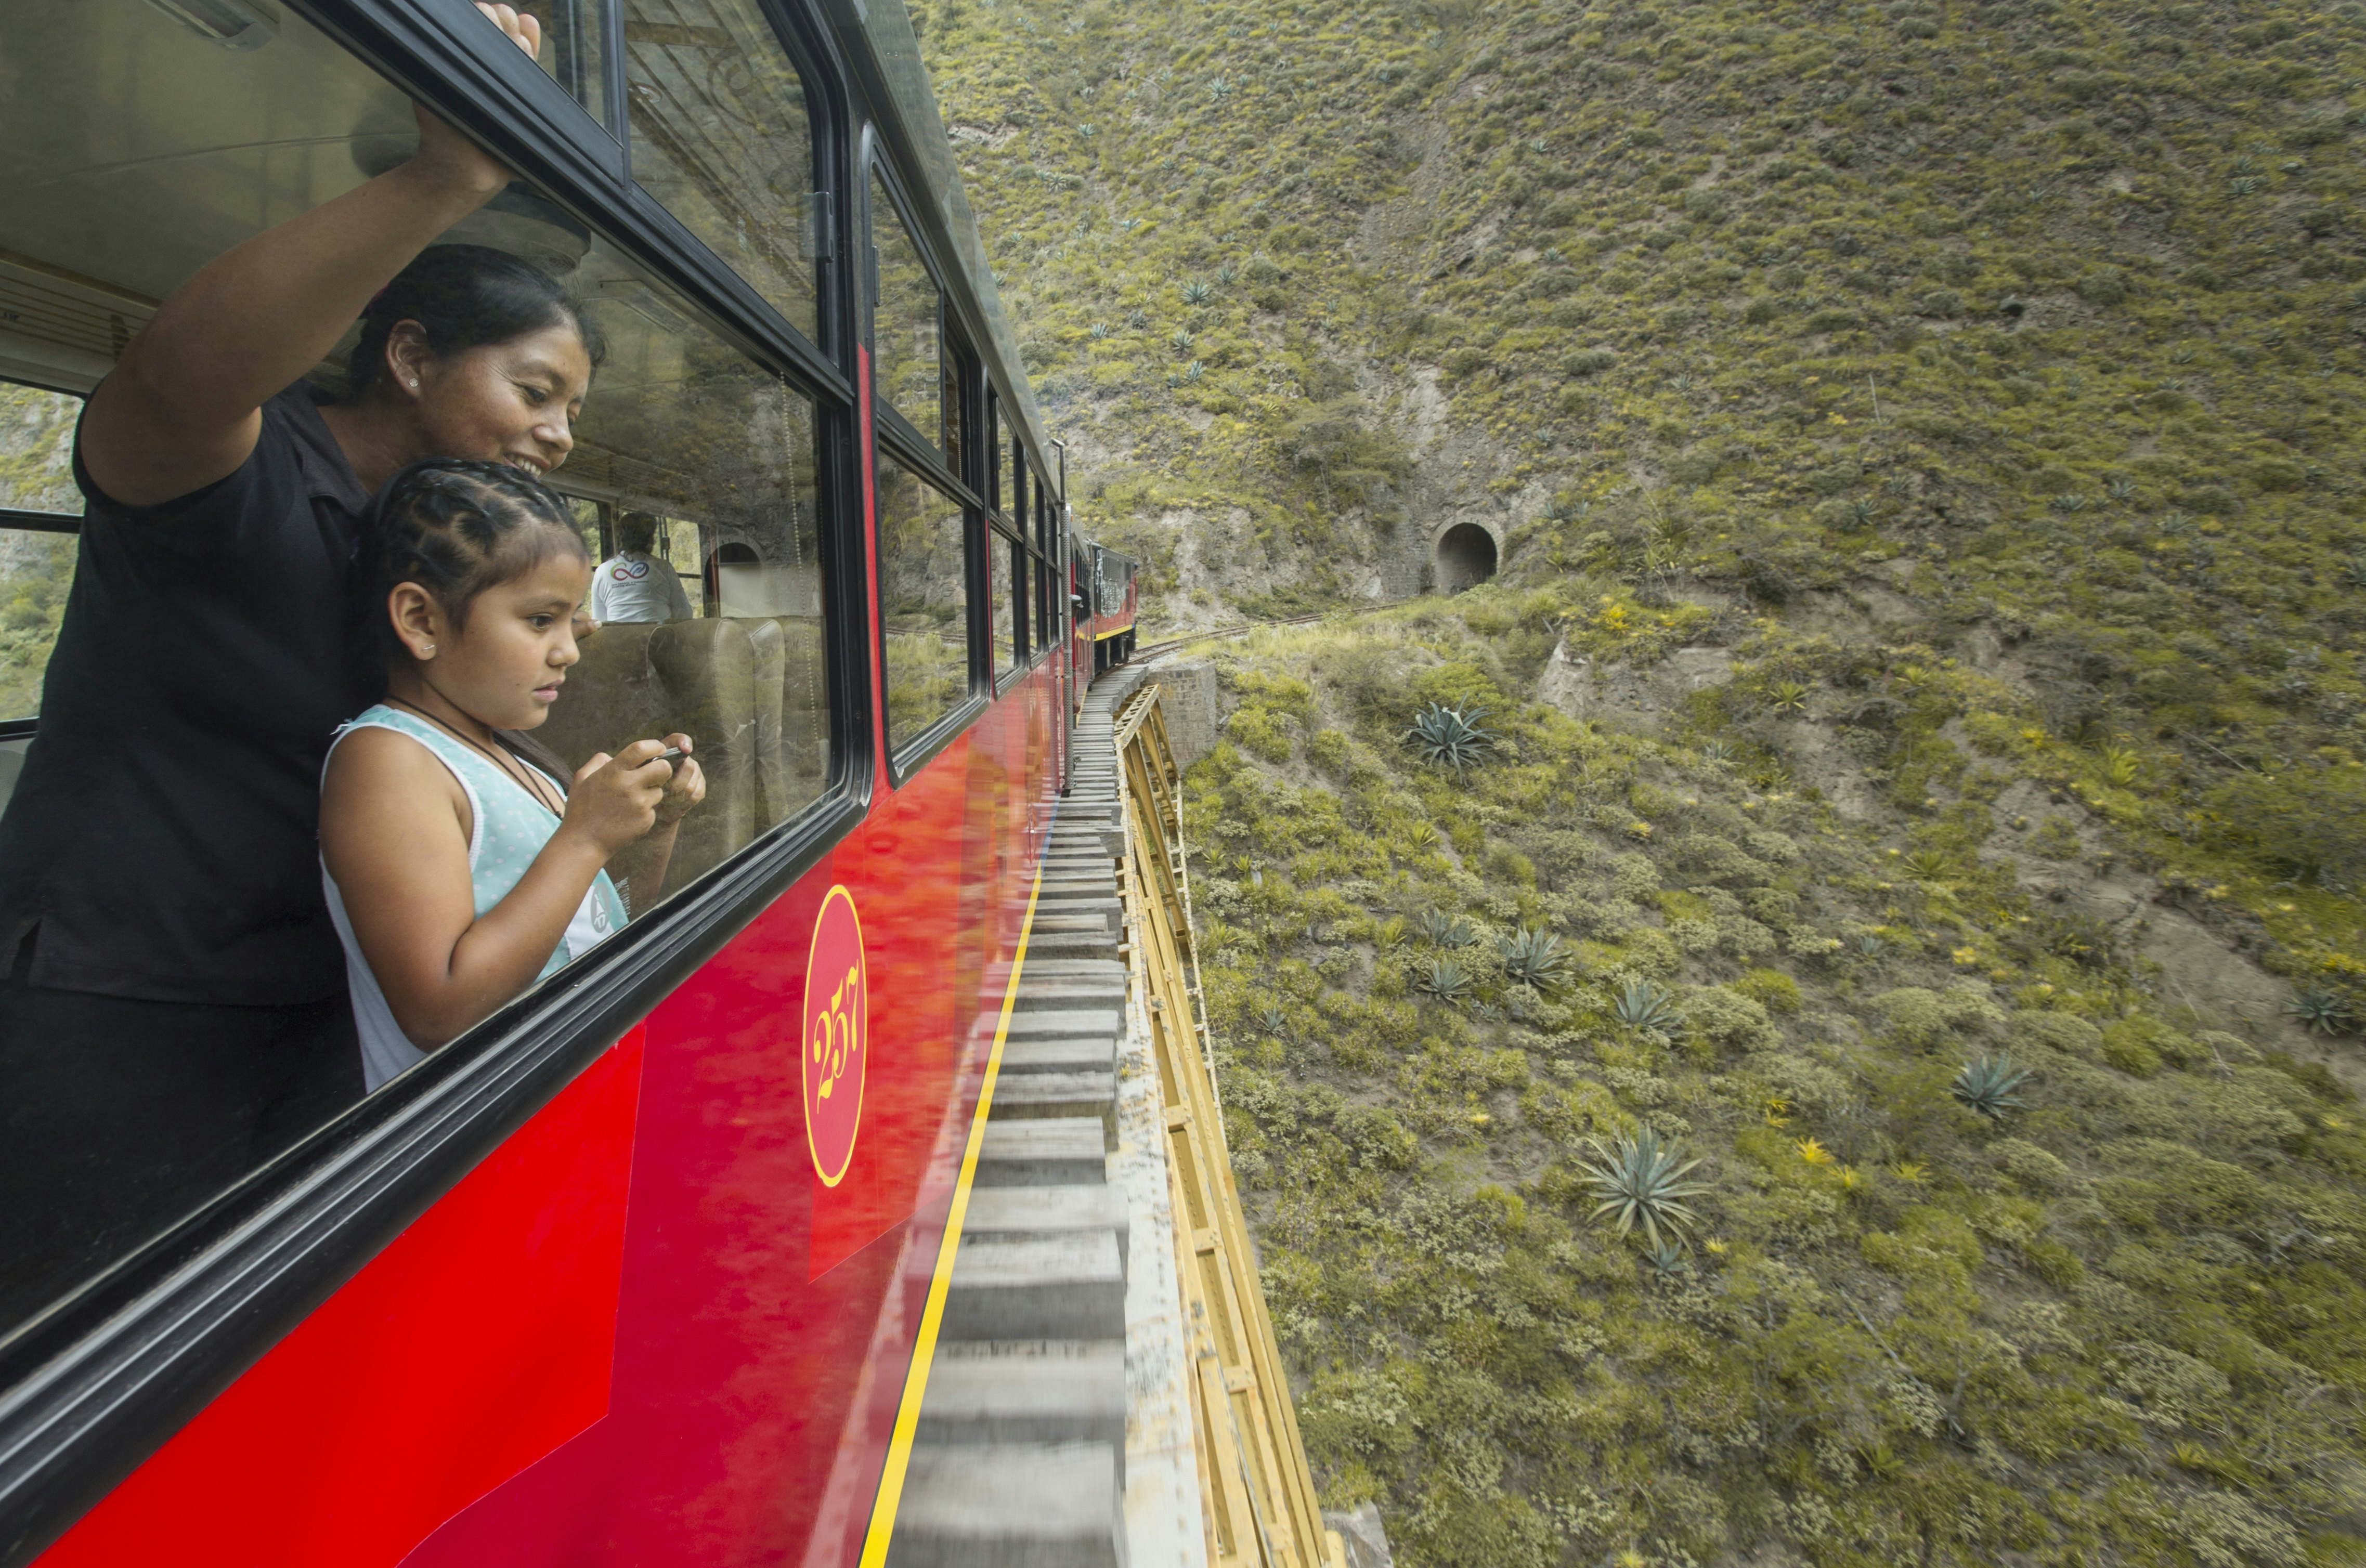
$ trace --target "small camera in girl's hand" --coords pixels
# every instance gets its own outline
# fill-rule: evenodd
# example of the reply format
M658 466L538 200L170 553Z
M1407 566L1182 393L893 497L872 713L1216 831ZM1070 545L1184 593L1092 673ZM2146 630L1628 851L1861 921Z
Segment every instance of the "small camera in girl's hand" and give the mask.
M684 754L682 748L677 746L668 746L650 760L659 760L670 762L679 760Z

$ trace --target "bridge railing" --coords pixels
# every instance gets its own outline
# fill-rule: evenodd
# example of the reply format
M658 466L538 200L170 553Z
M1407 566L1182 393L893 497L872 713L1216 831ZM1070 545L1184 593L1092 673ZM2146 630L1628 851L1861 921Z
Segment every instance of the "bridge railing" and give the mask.
M1185 1328L1192 1364L1189 1378L1210 1562L1220 1568L1345 1568L1342 1538L1325 1528L1252 1251L1225 1139L1219 1092L1198 993L1186 856L1181 834L1180 776L1169 745L1158 684L1151 683L1125 702L1114 722L1128 840L1121 887L1132 980L1146 1005L1163 1104Z

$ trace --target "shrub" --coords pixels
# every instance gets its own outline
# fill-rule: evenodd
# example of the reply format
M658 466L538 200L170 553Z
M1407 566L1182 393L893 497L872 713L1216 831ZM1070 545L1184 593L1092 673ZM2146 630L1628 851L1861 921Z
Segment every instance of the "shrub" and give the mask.
M1759 1002L1768 1014L1780 1016L1797 1014L1803 1003L1799 986L1791 977L1777 970L1761 968L1750 970L1727 988Z
M1291 752L1290 739L1275 714L1261 706L1245 706L1233 712L1225 725L1224 734L1242 749L1268 763L1279 764L1288 762Z
M1560 367L1565 375L1572 378L1583 378L1610 368L1617 363L1618 357L1616 352L1606 347L1595 347L1574 352L1563 357Z
M2128 286L2125 274L2120 269L2106 267L2090 273L2082 277L2078 284L2078 293L2090 304L2102 308L2121 304L2127 297Z

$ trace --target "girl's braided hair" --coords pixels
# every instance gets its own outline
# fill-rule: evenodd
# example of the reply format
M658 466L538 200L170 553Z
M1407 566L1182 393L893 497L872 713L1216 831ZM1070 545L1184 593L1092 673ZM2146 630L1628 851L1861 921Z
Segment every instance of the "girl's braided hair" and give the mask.
M552 558L569 555L589 565L591 554L561 497L514 465L484 461L437 457L415 461L399 471L378 494L364 540L365 562L378 631L389 658L404 654L385 608L389 593L405 581L425 589L457 624L464 625L473 600L490 588L521 576Z

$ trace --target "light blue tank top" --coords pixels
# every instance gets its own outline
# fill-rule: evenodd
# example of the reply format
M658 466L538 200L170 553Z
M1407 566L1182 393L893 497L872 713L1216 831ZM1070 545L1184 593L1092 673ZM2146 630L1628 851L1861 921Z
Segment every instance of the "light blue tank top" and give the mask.
M468 854L476 918L481 919L514 888L561 821L496 763L413 714L379 703L339 729L337 741L358 728L381 728L397 732L425 746L451 772L469 801L472 825ZM339 890L323 863L322 880L332 922L343 944L367 1088L372 1091L425 1057L400 1031L360 949ZM545 978L624 926L628 915L608 874L600 871L538 978Z

